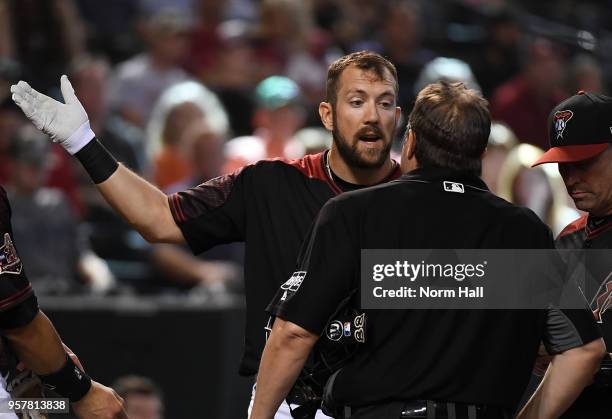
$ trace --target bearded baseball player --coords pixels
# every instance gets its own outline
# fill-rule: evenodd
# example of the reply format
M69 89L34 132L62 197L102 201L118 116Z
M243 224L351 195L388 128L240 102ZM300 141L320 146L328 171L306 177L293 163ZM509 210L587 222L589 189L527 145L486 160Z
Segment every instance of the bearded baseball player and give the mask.
M396 105L398 90L397 73L392 63L377 54L364 51L345 56L330 65L327 78L326 100L318 107L323 126L333 133L333 144L330 150L296 160L267 160L246 166L233 173L213 179L194 188L168 196L115 160L90 129L88 117L66 77L61 77L61 88L65 103L58 102L38 92L22 81L11 87L12 98L37 128L47 133L80 161L108 203L150 242L187 243L196 255L218 244L245 241L246 321L245 348L240 370L241 375L254 376L257 372L261 355L265 342L266 306L281 285L293 272L302 241L319 210L327 200L343 192L382 183L400 176L399 165L390 158L390 149L401 110ZM280 407L277 418L287 418L301 400L288 398Z

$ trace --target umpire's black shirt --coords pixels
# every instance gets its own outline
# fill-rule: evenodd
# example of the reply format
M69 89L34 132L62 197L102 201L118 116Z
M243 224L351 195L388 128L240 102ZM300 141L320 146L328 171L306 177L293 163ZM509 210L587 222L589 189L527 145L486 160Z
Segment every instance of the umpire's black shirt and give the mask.
M540 341L544 340L549 350L560 352L600 337L589 311L567 314L558 311L450 310L365 310L367 326L366 341L340 372L333 388L333 398L340 403L353 406L374 404L386 401L420 399L497 405L511 409L516 405L529 379ZM437 169L418 169L387 184L359 191L346 193L329 201L322 209L297 270L307 272L298 290L276 298L268 308L271 313L317 334L322 334L328 321L342 300L360 285L360 249L505 248L554 248L553 239L549 229L529 210L517 207L490 193L481 179L468 173ZM460 182L464 187L464 193L444 191L443 181ZM544 337L554 330L550 324L554 318L557 329L567 333L563 341Z

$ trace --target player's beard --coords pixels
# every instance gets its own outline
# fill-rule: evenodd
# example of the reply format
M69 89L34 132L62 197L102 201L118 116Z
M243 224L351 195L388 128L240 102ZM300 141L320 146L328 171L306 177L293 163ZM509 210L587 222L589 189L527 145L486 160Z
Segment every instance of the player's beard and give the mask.
M357 138L351 143L339 132L335 112L333 114L333 124L332 135L333 141L342 159L350 166L362 169L376 169L381 167L389 157L392 143L390 140L381 150L371 149L363 151L359 151L358 146L360 140ZM375 156L374 160L363 158L366 153L370 156ZM376 128L381 137L384 138L384 134L377 126ZM354 136L357 137L359 133Z

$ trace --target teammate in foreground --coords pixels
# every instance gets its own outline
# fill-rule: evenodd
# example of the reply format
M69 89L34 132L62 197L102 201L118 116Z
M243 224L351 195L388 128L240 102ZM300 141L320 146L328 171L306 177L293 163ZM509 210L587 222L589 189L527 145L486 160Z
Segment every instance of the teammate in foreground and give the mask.
M251 419L270 419L291 387L314 344L326 330L329 319L352 294L354 307L360 307L361 267L361 249L554 249L551 231L531 211L513 205L492 194L479 176L490 129L490 118L486 100L460 83L439 82L428 86L419 93L409 120L409 128L402 154L402 178L384 185L345 194L332 199L322 208L296 272L302 280L282 292L269 308L277 317L263 355L258 378L258 389ZM604 350L604 346L592 317L586 309L569 313L559 310L391 310L364 310L359 323L349 323L350 329L364 325L363 342L354 355L327 383L325 405L338 418L398 419L403 418L466 418L509 419L527 383L541 339L555 356L536 403L530 404L519 418L555 419L567 408L593 376Z
M187 243L196 254L219 244L240 241L245 241L246 321L245 350L240 369L241 375L255 375L265 340L264 327L268 318L264 309L279 287L293 271L301 244L317 213L326 201L339 193L385 182L400 176L398 164L390 159L389 154L400 110L396 105L398 85L395 67L380 55L368 52L358 52L343 57L331 64L328 71L326 98L318 108L324 127L332 132L334 141L330 150L296 160L268 160L247 166L231 174L216 178L189 190L168 196L117 162L105 149L90 129L87 116L66 77L60 79L65 105L36 91L23 81L11 87L12 97L38 129L43 131L79 159L106 200L146 239L152 242ZM277 417L290 417L290 406L284 402ZM299 404L298 398L289 397L288 404Z
M12 239L13 234L10 223L10 207L4 189L0 188L0 233L2 242L0 249L0 328L7 341L2 342L3 359L11 358L12 353L42 380L43 384L53 387L57 393L69 399L77 416L82 419L104 419L125 418L122 401L113 390L92 380L78 367L66 352L61 340L49 319L39 310L36 297L28 280ZM0 390L0 400L8 400L4 375L8 372L4 370Z

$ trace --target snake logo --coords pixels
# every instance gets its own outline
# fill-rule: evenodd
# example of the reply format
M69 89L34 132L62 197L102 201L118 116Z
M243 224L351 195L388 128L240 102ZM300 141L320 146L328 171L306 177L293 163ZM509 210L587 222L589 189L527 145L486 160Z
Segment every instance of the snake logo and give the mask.
M596 320L599 323L603 323L602 315L612 306L612 271L605 280L601 284L590 305Z
M563 110L561 111L557 111L554 115L554 127L557 133L556 138L563 138L563 133L566 127L568 122L573 116L573 112L570 110Z

